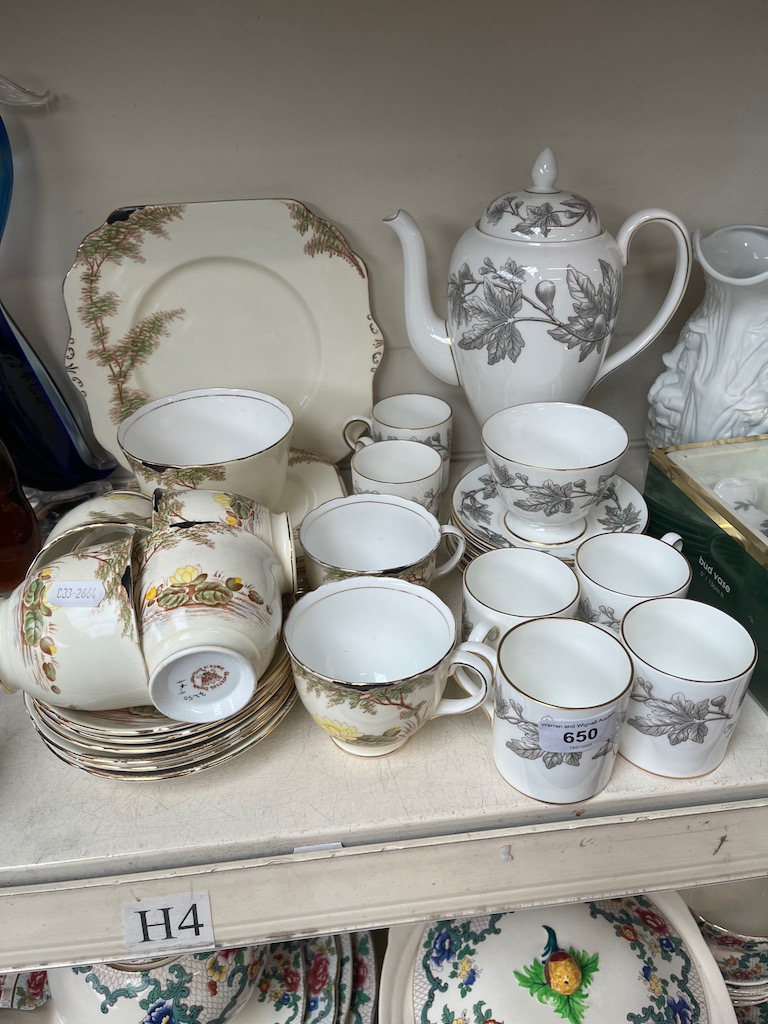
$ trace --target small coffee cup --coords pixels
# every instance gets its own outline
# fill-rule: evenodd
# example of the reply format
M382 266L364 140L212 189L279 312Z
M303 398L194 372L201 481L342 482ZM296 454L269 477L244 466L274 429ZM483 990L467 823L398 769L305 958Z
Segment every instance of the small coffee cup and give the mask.
M392 440L374 441L364 436L357 443L357 448L350 461L352 485L354 494L393 494L420 504L435 516L439 516L441 491L442 460L438 452L429 446L408 440Z
M284 637L300 699L316 724L327 732L335 744L348 753L371 757L383 755L399 749L414 733L435 716L468 712L482 704L492 677L483 645L457 644L455 620L449 608L428 589L399 579L357 577L340 582L327 584L301 597L286 617ZM479 681L474 694L464 698L443 698L447 677L461 664L473 670Z
M602 412L586 406L560 402L536 402L505 408L491 415L482 426L482 441L490 469L498 488L499 497L506 507L505 524L510 531L524 540L550 544L571 541L580 537L586 528L586 514L610 493L613 476L628 447L628 435L619 422Z
M388 576L427 586L453 569L464 555L465 537L457 527L440 524L421 504L391 495L358 494L326 501L307 514L300 527L298 536L304 552L305 571L311 588L356 576ZM453 538L454 552L441 564L437 564L438 549L445 536Z
M292 411L274 396L249 390L228 388L208 388L186 391L160 398L141 406L118 426L117 441L142 489L151 494L156 487L218 488L247 496L269 507L280 497L286 482L290 441L294 424Z
M691 565L682 553L682 537L671 531L659 539L643 534L621 533L604 533L587 539L577 548L574 565L581 592L577 617L618 634L624 616L629 608L643 600L654 597L686 597L692 578Z
M482 641L497 649L501 638L510 628L528 619L553 616L569 618L575 615L579 597L578 580L569 565L552 554L534 549L504 548L485 552L473 559L465 568L463 577L462 624L463 639L474 642ZM483 707L492 716L493 696L492 691ZM455 678L466 689L467 681L462 671L458 670Z
M360 426L369 431L372 439L376 441L401 439L415 441L428 445L438 451L442 460L441 491L446 491L449 476L452 426L452 411L450 405L441 399L430 395L409 393L390 396L379 401L373 407L372 416L358 415L347 419L343 429L344 437L350 447L354 450L360 435Z
M580 802L596 795L607 785L614 766L622 724L632 686L632 661L620 642L610 634L580 620L551 617L526 620L508 631L499 644L496 660L492 750L494 762L502 777L519 792L538 800L555 804Z
M758 657L755 642L743 626L720 609L686 598L662 598L648 599L629 608L621 624L621 638L634 663L634 681L626 723L622 732L620 752L628 761L654 774L678 779L701 776L717 768L725 756Z
M192 529L179 530L171 526L155 530L138 544L138 603L143 649L149 675L149 695L153 704L164 714L178 721L207 722L226 718L243 708L253 695L257 682L274 655L282 624L281 572L273 552L263 541L247 533L234 531L226 524L199 524Z

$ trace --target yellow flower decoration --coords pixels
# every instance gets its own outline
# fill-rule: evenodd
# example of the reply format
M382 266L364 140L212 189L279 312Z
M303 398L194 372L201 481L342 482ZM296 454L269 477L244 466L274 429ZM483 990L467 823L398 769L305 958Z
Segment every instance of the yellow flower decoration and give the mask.
M654 996L658 996L661 992L662 986L660 979L654 974L649 981L649 987L651 991Z
M462 979L466 978L472 970L472 962L469 957L465 957L458 963L458 976Z
M233 514L229 514L225 516L225 520L229 525L233 526L237 526L239 521L236 516L232 515Z
M319 716L313 716L313 720L322 728L332 736L343 741L351 742L359 739L362 735L354 726L341 723Z
M170 584L176 586L185 586L193 582L201 572L200 567L196 566L186 565L186 566L177 568L175 572L169 579Z
M145 595L145 601L148 605L152 603L156 600L157 594L157 586L151 586Z
M207 964L207 972L210 978L216 981L222 981L228 975L228 966L216 957L212 957Z
M231 495L223 493L217 493L213 496L215 502L221 505L226 508L231 504Z

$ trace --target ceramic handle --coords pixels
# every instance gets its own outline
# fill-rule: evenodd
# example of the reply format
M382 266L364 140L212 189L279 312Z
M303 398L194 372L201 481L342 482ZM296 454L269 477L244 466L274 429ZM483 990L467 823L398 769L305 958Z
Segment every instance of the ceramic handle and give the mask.
M485 701L493 681L495 654L492 649L483 644L466 642L459 645L451 656L449 664L449 674L460 668L471 672L478 678L478 685L469 685L470 696L463 698L442 698L431 717L465 713L481 706Z
M351 450L356 450L358 438L353 436L350 429L356 425L360 425L365 429L372 433L373 429L373 423L372 418L364 416L355 416L347 419L342 427L343 438Z
M676 266L670 287L662 306L643 332L616 353L605 359L593 385L618 368L645 348L664 330L677 309L687 287L692 263L692 252L689 232L680 219L668 211L660 209L644 209L627 219L617 234L616 239L623 265L627 265L629 245L632 237L638 228L649 223L661 223L672 232L676 246Z
M464 554L466 545L465 537L459 529L451 525L441 525L440 532L442 537L450 536L454 539L455 548L453 552L445 562L435 568L433 575L433 579L437 579L447 574L457 565Z
M660 538L662 542L671 546L678 551L682 551L683 547L683 540L682 536L674 532L667 532Z

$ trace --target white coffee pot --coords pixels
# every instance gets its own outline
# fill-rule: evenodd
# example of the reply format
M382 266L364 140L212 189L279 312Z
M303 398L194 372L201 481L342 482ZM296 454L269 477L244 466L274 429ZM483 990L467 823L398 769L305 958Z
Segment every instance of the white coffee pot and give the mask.
M481 219L459 239L449 265L447 324L434 313L428 293L425 247L417 224L403 209L385 221L398 235L404 251L406 325L412 347L423 364L443 382L461 386L479 424L498 409L534 401L581 402L594 384L646 348L663 330L675 312L687 286L691 267L691 249L688 231L678 217L663 209L644 209L627 219L614 239L602 227L594 207L587 199L556 187L558 168L552 149L545 149L534 164L532 184L526 189L510 192L491 201ZM671 230L676 244L676 263L672 283L661 307L643 332L606 359L619 310L623 272L632 236L639 227L651 223L663 224Z

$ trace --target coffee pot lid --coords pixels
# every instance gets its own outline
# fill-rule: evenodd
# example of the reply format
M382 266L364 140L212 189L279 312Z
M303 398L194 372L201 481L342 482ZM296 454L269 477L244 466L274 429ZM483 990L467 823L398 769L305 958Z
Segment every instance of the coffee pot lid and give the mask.
M577 194L557 188L558 164L553 151L546 147L533 165L531 185L526 189L506 193L491 202L479 222L479 230L485 234L518 241L541 242L571 241L589 238L599 235L602 229L596 210L588 200Z

